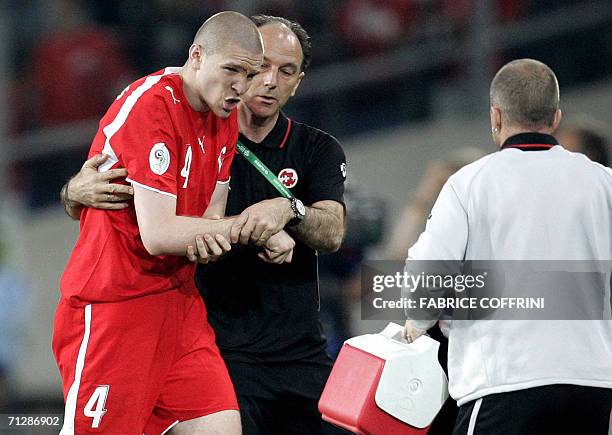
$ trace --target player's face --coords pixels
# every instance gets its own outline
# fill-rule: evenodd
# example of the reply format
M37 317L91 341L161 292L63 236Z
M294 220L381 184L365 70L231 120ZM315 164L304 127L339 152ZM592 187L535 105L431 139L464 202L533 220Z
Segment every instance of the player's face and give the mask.
M240 97L245 93L251 84L253 77L259 72L262 61L262 53L255 53L236 46L230 46L219 52L203 57L197 80L198 91L204 103L216 115L223 118L227 118L240 101Z
M249 89L242 98L243 102L255 116L265 118L276 115L286 103L294 94L304 74L301 70L303 55L300 43L296 35L285 26L278 23L271 23L259 28L264 44L264 60L261 71L254 79Z

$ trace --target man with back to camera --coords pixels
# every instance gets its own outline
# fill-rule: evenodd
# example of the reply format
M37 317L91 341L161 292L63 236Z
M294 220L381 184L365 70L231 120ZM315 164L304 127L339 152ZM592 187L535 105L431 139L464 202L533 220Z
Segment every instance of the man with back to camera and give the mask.
M103 152L110 157L97 169L102 173L121 167L134 192L134 204L114 211L85 208L80 211L81 233L61 280L61 297L55 318L53 349L62 377L66 407L62 434L102 432L113 433L162 433L172 428L173 433L241 433L237 402L228 373L214 341L214 334L206 319L206 311L193 280L194 266L184 257L197 234L208 233L216 237L217 244L226 245L233 225L243 228L236 217L212 220L204 212L220 214L225 208L231 164L238 135L236 105L264 60L260 33L248 18L234 12L222 12L208 19L197 32L183 68L168 68L143 78L128 86L109 108L92 143L90 155ZM279 239L291 239L282 232L266 240L266 249L273 249Z
M240 140L308 206L300 213L294 201L282 198L263 176L241 155L236 156L232 165L231 189L228 200L227 214L241 213L246 220L242 232L235 234L244 242L256 242L265 231L262 223L272 213L279 221L268 225L272 230L287 225L296 242L292 264L280 266L268 266L259 260L259 255L273 262L282 256L259 251L256 246L238 246L215 263L198 266L197 281L206 302L209 319L216 333L217 343L226 362L236 389L245 434L272 433L314 434L336 430L321 421L317 403L331 367L318 315L317 250L334 251L339 248L343 235L344 214L343 195L346 164L343 152L335 138L321 131L288 118L280 111L290 97L294 95L309 63L311 47L308 35L298 24L279 17L255 16L253 20L262 34L265 49L263 71L255 77L239 108ZM129 197L129 190L124 197L115 192L122 186L110 184L94 168L104 157L91 159L67 186L69 212L76 201L90 206L121 208L126 206L118 201ZM199 245L202 258L210 258L206 242ZM99 195L113 195L110 199Z
M414 260L611 260L612 256L612 171L582 155L565 150L552 135L561 120L558 82L552 70L542 63L530 58L509 62L494 77L490 90L490 115L493 141L501 149L463 168L448 179L433 208L425 230L407 255L406 268L410 268ZM607 434L612 400L612 324L611 320L587 321L545 320L452 320L449 335L449 390L460 406L454 434L574 434L578 433ZM405 332L409 343L424 333L436 320L410 320L406 322ZM603 284L602 301L610 303L609 284ZM609 307L603 306L604 319L609 318ZM576 303L585 295L576 292Z

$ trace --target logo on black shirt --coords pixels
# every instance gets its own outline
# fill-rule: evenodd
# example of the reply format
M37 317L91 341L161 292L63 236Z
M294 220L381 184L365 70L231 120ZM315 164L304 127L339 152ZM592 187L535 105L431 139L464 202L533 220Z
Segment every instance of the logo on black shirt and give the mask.
M296 185L298 181L298 177L297 173L294 169L290 168L285 168L280 171L278 175L278 179L288 188L292 188Z

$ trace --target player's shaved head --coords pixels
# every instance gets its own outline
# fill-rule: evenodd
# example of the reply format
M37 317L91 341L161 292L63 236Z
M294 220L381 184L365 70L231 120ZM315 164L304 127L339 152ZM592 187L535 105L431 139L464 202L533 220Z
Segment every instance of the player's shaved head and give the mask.
M263 44L259 33L255 24L247 17L239 13L231 11L225 11L214 15L204 22L195 35L193 43L201 46L204 53L209 55L219 52L225 47L233 46L241 48L254 53L259 53L263 52Z
M491 105L500 109L509 122L517 125L534 129L552 125L554 121L556 112L559 108L559 87L557 79L553 71L544 63L531 59L519 59L508 63L499 70L491 83L490 94Z

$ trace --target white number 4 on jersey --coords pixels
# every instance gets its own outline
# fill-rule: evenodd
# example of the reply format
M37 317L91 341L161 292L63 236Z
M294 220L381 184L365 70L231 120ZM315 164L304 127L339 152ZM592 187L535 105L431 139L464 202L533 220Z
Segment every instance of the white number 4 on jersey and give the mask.
M99 428L102 418L107 411L104 407L107 399L108 393L110 388L109 385L99 385L95 390L86 405L84 409L84 415L87 417L93 418L92 428Z

